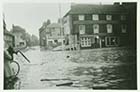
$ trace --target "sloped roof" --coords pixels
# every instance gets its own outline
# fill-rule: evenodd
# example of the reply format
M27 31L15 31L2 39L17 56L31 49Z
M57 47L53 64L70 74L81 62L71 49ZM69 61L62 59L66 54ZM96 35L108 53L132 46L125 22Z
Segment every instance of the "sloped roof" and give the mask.
M102 14L113 14L116 13L114 14L121 13L127 13L126 8L125 10L124 6L120 5L102 5L88 4L75 4L71 6L71 9L65 16L69 14L91 14L95 13Z

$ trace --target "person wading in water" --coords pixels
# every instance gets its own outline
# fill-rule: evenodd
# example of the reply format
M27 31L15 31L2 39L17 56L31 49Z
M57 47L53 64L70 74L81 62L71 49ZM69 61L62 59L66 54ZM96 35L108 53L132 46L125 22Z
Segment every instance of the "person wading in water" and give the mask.
M16 77L13 70L12 69L11 64L13 60L13 54L17 54L18 52L17 50L16 52L10 44L7 50L7 48L4 48L4 89L13 89L14 85L14 84L18 79L18 77Z

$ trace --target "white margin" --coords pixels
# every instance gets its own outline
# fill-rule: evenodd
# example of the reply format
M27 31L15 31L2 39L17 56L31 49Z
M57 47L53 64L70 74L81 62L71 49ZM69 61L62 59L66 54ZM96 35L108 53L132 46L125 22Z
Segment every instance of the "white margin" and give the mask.
M1 58L0 63L1 61L0 66L0 92L140 92L140 88L139 90L140 84L140 61L139 63L140 57L140 52L139 54L140 48L139 50L140 44L139 40L140 38L140 31L139 33L140 26L139 28L140 24L140 7L139 0L98 0L99 3L100 2L137 2L137 77L138 87L137 85L138 89L136 90L3 90L3 24L2 17L3 19L2 12L2 7L3 3L68 3L72 2L81 3L91 3L98 2L94 0L1 0L0 3L0 29L1 27L0 34L0 60Z

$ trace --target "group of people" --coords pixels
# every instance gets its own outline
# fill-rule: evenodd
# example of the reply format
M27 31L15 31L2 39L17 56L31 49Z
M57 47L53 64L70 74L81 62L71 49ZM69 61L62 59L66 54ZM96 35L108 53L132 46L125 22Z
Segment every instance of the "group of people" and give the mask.
M18 80L18 79L17 75L16 77L13 70L11 64L12 63L14 58L14 54L17 54L19 52L15 50L12 45L8 45L7 49L5 46L4 51L4 89L13 89L14 82Z

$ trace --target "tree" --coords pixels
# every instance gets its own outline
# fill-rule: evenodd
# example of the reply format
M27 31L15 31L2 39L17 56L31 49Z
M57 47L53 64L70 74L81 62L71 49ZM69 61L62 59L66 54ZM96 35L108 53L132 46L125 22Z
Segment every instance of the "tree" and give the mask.
M26 42L27 46L31 46L31 35L28 33L25 34L26 40Z
M31 39L31 44L32 46L36 46L39 45L39 41L38 37L32 34Z

